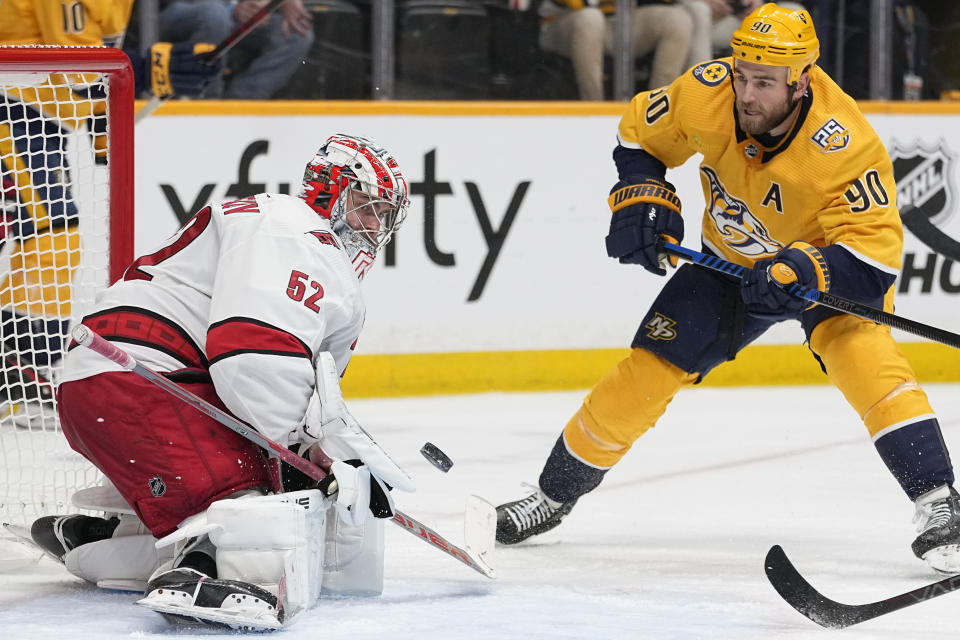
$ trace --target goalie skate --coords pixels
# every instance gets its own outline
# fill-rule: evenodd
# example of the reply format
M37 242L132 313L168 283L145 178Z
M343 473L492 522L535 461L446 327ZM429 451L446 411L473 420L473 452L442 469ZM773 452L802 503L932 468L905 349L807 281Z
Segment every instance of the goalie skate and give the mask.
M45 516L34 521L30 529L30 534L33 540L48 556L61 563L68 552L81 545L110 538L119 523L118 517L109 519L76 514L57 516Z
M277 598L267 591L255 585L239 581L211 578L191 568L179 568L161 573L149 582L145 596L137 604L161 613L172 623L178 624L223 626L238 630L264 631L282 629L284 614Z

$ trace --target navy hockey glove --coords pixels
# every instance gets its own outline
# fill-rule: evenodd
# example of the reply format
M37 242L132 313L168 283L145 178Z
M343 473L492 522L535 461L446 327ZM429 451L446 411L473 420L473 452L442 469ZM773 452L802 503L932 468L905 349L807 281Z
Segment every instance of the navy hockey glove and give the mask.
M796 282L805 287L822 291L830 290L830 273L826 259L818 248L803 242L797 241L780 250L772 259L758 260L752 269L745 271L741 281L741 294L750 315L775 319L795 318L804 310L814 304L805 299L788 293L783 287Z
M609 233L606 237L606 247L608 255L624 264L638 264L654 274L665 275L667 259L674 268L678 259L657 253L657 240L661 237L670 242L678 244L682 241L684 232L683 220L680 214L681 203L672 184L664 180L649 176L632 176L615 184L611 191L608 201L612 214Z
M152 93L159 98L166 98L173 95L186 96L197 96L222 72L223 66L222 60L211 64L207 59L207 55L216 48L212 44L183 42L175 44L167 42L158 42L150 47L148 63Z

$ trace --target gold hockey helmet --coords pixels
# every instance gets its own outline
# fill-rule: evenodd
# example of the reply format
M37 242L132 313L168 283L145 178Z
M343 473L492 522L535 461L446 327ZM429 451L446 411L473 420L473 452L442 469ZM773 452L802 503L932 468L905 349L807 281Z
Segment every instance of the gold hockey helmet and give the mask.
M806 68L814 65L819 56L819 43L810 14L805 10L792 10L780 7L772 3L767 3L756 9L745 18L739 29L734 32L731 43L734 59L770 66L785 66L789 68L789 84L795 83Z

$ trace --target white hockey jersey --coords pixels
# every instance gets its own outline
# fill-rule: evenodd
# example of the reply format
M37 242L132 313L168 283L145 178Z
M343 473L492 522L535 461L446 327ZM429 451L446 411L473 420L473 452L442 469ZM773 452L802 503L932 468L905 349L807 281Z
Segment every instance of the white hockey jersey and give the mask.
M328 222L298 198L280 194L260 194L203 208L162 247L135 260L122 278L98 298L95 309L82 322L153 370L164 372L193 368L208 370L220 398L233 414L280 444L291 445L291 433L302 420L315 384L314 363L321 351L331 352L342 375L363 325L365 308L356 274ZM121 369L91 350L73 346L65 359L63 382Z

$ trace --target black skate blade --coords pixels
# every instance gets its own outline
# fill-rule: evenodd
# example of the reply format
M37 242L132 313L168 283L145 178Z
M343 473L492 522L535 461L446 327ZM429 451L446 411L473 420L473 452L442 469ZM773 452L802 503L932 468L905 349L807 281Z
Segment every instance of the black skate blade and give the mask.
M243 631L261 632L276 631L282 629L282 623L272 620L255 621L218 610L198 611L199 608L191 608L188 613L183 607L168 606L159 603L147 602L142 599L135 603L160 614L171 624L180 627L186 626L206 628L228 628L232 630Z

